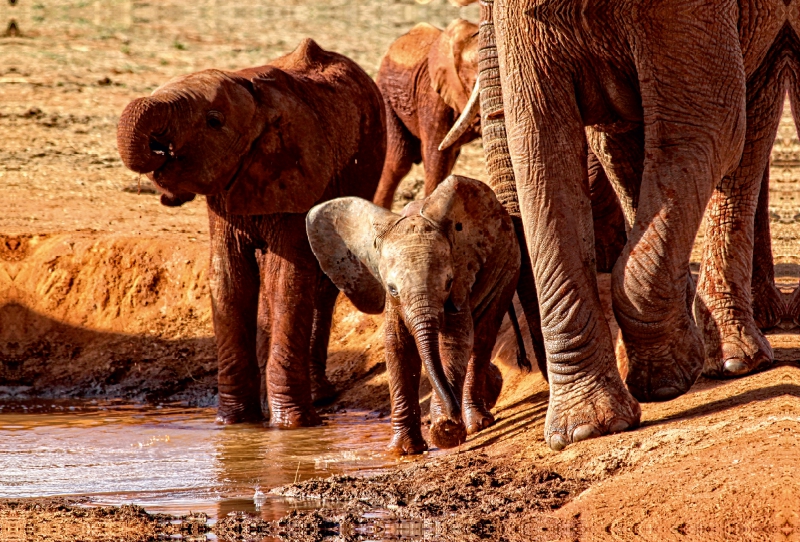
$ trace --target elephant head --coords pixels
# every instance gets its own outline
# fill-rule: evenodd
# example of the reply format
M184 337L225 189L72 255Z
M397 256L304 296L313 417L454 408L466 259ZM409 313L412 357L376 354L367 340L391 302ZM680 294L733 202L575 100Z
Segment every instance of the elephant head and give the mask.
M455 19L442 33L432 45L428 55L428 68L432 87L447 105L459 113L465 110L472 90L476 83L478 72L478 26L463 19Z
M309 212L306 223L311 246L323 270L360 310L376 313L382 309L384 302L399 314L413 337L434 389L443 408L444 418L431 428L432 441L442 447L450 447L462 443L465 437L459 398L455 389L460 383L448 382L439 352L439 332L447 314L470 310L470 293L477 277L503 231L510 232L512 227L490 188L481 182L451 175L428 198L408 204L400 216L360 198L339 198L318 205Z
M124 164L133 171L146 174L162 191L161 202L166 205L179 205L199 194L219 197L228 213L249 215L282 212L305 212L320 198L333 174L332 147L314 110L298 95L294 77L278 68L267 66L262 68L237 72L207 70L174 79L154 91L151 96L134 100L123 111L117 132L118 148Z

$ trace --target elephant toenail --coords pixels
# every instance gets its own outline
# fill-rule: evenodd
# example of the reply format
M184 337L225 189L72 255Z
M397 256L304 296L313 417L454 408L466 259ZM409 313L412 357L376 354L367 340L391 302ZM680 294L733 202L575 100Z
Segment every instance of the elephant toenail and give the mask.
M576 427L572 434L573 442L578 442L601 436L601 432L594 425L588 424L584 424Z
M555 451L560 451L564 449L567 445L567 441L565 437L559 433L555 433L550 436L549 441L549 446Z
M653 401L667 401L675 398L683 394L685 392L673 386L664 386L653 391L652 398Z
M622 432L627 430L631 427L629 423L622 419L616 419L612 421L608 428L609 433L613 434Z
M749 369L748 365L742 359L734 358L733 359L729 359L724 362L723 370L723 374L727 376L735 376L745 374Z

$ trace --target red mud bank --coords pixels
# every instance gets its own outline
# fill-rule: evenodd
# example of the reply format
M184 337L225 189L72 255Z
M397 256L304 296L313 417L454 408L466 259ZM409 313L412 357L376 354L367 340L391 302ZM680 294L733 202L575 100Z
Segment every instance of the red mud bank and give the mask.
M60 234L0 236L0 398L98 397L153 401L181 400L203 405L213 404L216 393L216 357L207 274L209 252L206 243L175 234L148 238L86 232ZM327 374L342 393L337 408L360 408L388 415L389 401L383 359L382 317L360 314L342 297L337 305L331 340ZM514 360L515 344L507 322L497 346L503 359Z

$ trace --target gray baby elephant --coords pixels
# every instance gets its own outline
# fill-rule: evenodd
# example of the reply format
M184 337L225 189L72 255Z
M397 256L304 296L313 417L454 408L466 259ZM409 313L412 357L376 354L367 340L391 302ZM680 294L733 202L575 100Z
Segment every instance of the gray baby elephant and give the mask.
M503 382L498 370L489 361L504 314L510 306L519 275L520 253L510 217L487 185L469 178L451 175L424 200L409 203L400 216L361 198L350 197L334 199L312 208L305 220L310 244L323 270L358 309L368 313L380 313L385 307L385 346L391 396L393 436L389 449L399 454L418 454L428 448L421 434L418 389L423 362L432 385L430 436L433 444L444 449L462 444L468 435L495 423L489 409L494 405Z

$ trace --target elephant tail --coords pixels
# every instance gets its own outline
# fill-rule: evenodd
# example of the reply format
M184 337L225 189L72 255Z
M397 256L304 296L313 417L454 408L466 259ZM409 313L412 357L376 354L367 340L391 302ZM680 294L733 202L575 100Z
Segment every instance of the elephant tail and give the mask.
M522 335L521 329L519 323L513 303L510 303L508 310L508 315L514 330L515 335L517 342L517 365L520 370L526 373L530 372L532 369L532 365L527 356L526 349Z

